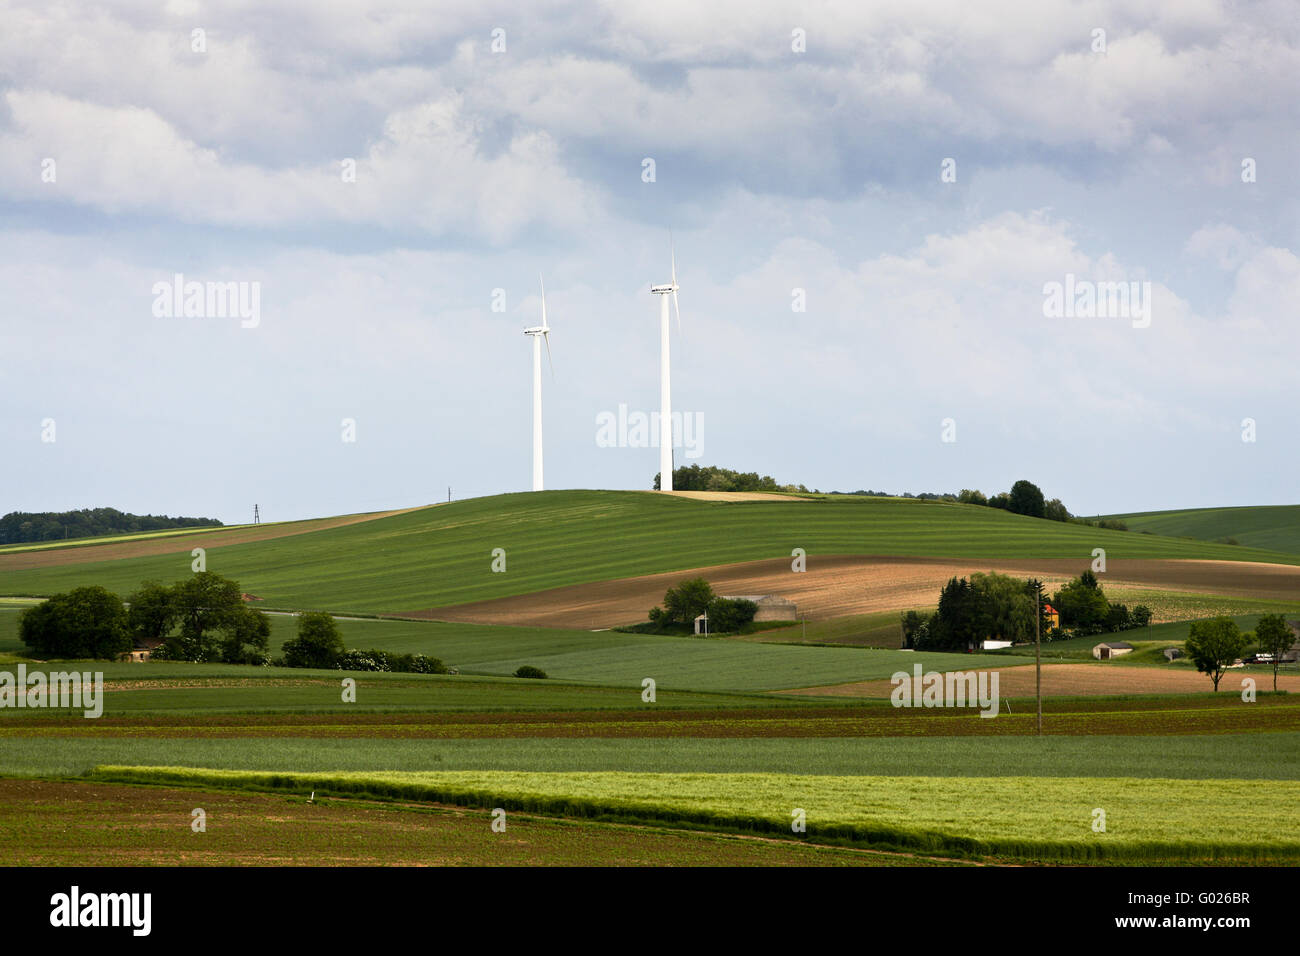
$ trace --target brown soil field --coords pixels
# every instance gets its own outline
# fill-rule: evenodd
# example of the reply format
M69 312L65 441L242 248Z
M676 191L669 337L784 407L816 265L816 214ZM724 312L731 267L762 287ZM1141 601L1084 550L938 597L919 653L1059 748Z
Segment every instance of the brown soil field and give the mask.
M1050 584L1064 582L1087 567L1087 560L1047 559L1024 561L810 555L805 573L792 573L788 557L567 586L518 596L410 612L403 615L445 621L565 628L600 629L643 622L650 608L661 603L666 590L686 578L705 576L720 595L776 594L797 602L799 613L812 620L931 606L950 577L992 570L1024 577L1039 576ZM1102 580L1104 585L1124 585L1274 600L1300 600L1300 566L1223 561L1156 559L1111 559Z
M1177 694L1200 693L1213 689L1209 677L1193 670L1142 666L1128 666L1113 662L1044 664L1042 668L1043 696L1088 696L1142 694ZM801 688L778 693L831 697L888 697L893 687L887 679L818 687ZM1015 666L999 670L999 692L1004 697L1033 697L1036 692L1035 667ZM1259 674L1240 675L1230 669L1220 681L1220 693L1240 699L1241 676L1250 676L1255 680L1257 692L1272 690L1272 677ZM1278 675L1278 689L1295 693L1300 692L1300 674Z
M557 819L510 812L505 833L491 832L489 812L462 808L331 799L308 803L300 797L228 791L208 791L65 781L0 779L0 866L210 865L239 866L311 865L338 866L408 865L413 866L664 866L874 866L939 864L924 857L694 831ZM206 811L206 832L191 831L191 811L197 807Z
M0 573L38 568L124 559L184 552L188 553L195 547L213 548L250 542L268 540L361 523L420 509L409 508L388 511L255 526L229 530L215 529L210 532L196 532L170 536L97 544L90 542L81 546L9 553L0 553Z

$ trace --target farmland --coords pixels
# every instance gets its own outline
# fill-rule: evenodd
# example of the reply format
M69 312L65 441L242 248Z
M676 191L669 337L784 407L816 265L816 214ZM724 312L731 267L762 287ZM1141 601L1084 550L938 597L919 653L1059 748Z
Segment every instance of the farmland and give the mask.
M86 662L78 670L102 671L104 716L90 721L62 710L0 710L0 836L26 829L38 835L19 863L62 860L54 837L62 813L83 820L89 859L134 863L573 863L619 862L888 865L973 858L991 862L1295 862L1298 849L1268 833L1257 808L1293 801L1300 785L1300 698L1293 666L1270 687L1260 668L1238 672L1219 695L1186 661L1168 664L1159 651L1186 639L1191 619L1228 613L1249 630L1264 612L1300 613L1300 555L1026 519L999 510L901 499L661 496L596 491L512 495L339 520L151 536L49 548L0 549L0 668L12 670L26 648L16 638L25 596L97 582L126 593L148 576L171 582L189 574L192 547L271 609L269 652L274 658L297 632L296 611L323 608L346 613L335 620L346 646L439 657L455 674L342 673L330 670L152 661L146 664ZM1041 575L1052 585L1078 573L1095 547L1106 547L1106 593L1156 610L1156 624L1124 635L1139 647L1127 661L1093 662L1100 637L1044 644L1043 737L1036 736L1033 658L1024 647L980 654L900 651L899 608L934 607L938 582L977 569ZM706 639L592 629L640 619L687 572L703 571L724 594L770 591L796 598L807 620L736 637ZM975 708L898 708L889 705L890 676L925 671L997 671L1001 686L996 719L982 719ZM200 800L224 821L219 840L188 844L171 829ZM512 840L493 844L485 807L510 807ZM1262 693L1252 703L1234 691L1236 676L1255 676ZM788 802L808 811L808 833L791 833ZM1088 825L1092 808L1106 806L1112 826L1096 835ZM1231 825L1214 827L1213 806L1232 805ZM508 554L508 570L490 571L491 548ZM523 664L544 670L545 680L511 676ZM807 570L793 573L790 552L808 551ZM355 679L355 701L340 695L341 679ZM40 801L52 801L54 820L38 819ZM1017 814L989 814L980 808L1016 805Z
M201 792L66 781L0 780L0 798L7 810L0 818L0 836L9 865L166 865L181 860L190 865L466 866L471 865L888 866L940 863L910 856L717 835L686 834L659 829L514 815L507 840L485 841L462 810L321 799L310 804L298 797L218 791ZM218 822L199 842L189 828L175 826L197 802ZM76 842L67 840L70 829L79 832Z
M1300 798L1299 782L1095 777L906 777L706 773L654 774L623 772L536 773L511 771L472 771L263 774L246 771L102 766L92 774L96 780L280 790L426 801L432 803L558 813L570 816L695 825L775 834L788 832L793 806L807 813L809 831L823 839L943 854L1030 856L1043 859L1240 860L1286 861L1300 859L1300 840L1289 834L1269 833L1276 805L1294 805ZM1093 808L1110 806L1112 822L1100 833L1091 828ZM1231 824L1223 824L1219 807L1234 806ZM1017 813L989 812L988 808L1014 805Z
M1028 518L989 508L940 502L869 498L775 501L710 501L634 492L566 491L474 499L286 536L223 545L237 530L212 532L207 554L208 568L235 579L271 607L394 614L520 595L577 584L780 558L788 569L792 548L804 548L813 567L819 554L964 559L1023 561L1062 560L1061 573L1086 566L1093 548L1103 547L1114 562L1142 559L1253 562L1300 566L1300 555L1105 530ZM170 582L189 573L193 535L143 541L134 557L128 543L0 555L0 595L45 595L80 584L97 583L126 594L148 577ZM507 552L506 573L490 572L492 548Z
M1236 541L1243 547L1258 548L1300 555L1300 505L1230 507L1163 511L1113 515L1108 517L1122 521L1133 531L1178 538L1193 538L1208 542Z

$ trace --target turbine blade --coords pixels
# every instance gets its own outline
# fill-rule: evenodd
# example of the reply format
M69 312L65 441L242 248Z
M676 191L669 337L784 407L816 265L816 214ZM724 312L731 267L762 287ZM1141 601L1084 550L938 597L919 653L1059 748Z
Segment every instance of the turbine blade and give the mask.
M682 330L681 326L680 313L677 291L674 289L672 296L674 308L676 315L677 325L680 335Z
M546 345L548 362L552 375L554 381L555 376L549 341L549 330L541 334Z
M547 328L547 321L544 286L544 280L539 272L539 282L541 286L542 327Z

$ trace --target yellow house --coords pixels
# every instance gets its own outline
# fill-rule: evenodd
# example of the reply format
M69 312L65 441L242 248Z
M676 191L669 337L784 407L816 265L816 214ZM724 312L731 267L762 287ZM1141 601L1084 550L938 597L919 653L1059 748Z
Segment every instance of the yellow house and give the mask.
M1051 604L1044 604L1043 609L1047 623L1049 628L1055 628L1060 626L1059 613Z

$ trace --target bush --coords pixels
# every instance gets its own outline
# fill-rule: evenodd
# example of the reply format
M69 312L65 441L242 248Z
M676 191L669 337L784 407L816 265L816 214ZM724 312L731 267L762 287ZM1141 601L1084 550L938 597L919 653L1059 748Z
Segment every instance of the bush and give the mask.
M342 670L366 671L400 673L445 674L447 669L441 660L420 654L403 654L374 649L363 650L349 649L339 655L335 666Z
M19 637L34 655L43 658L83 659L87 658L113 660L132 648L126 608L115 594L100 586L90 586L55 595L40 604L22 611L18 621Z
M529 665L523 665L516 670L513 676L517 678L546 679L547 675L544 671L539 668Z
M755 602L744 599L730 599L722 597L715 597L709 602L707 609L709 633L735 633L754 620L758 607Z
M286 667L334 669L345 650L342 638L335 621L329 614L321 612L303 612L298 619L297 637L284 643L283 652Z

